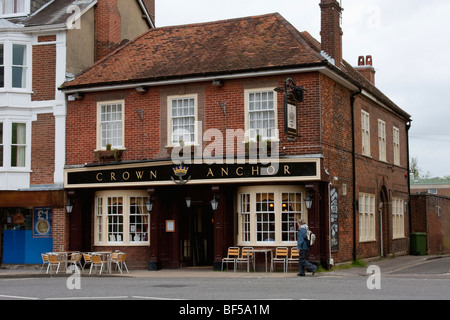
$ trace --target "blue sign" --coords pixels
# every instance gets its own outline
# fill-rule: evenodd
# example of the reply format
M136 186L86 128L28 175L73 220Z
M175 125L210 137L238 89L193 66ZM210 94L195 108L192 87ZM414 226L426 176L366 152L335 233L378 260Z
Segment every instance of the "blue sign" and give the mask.
M35 207L33 214L33 238L52 238L52 207Z

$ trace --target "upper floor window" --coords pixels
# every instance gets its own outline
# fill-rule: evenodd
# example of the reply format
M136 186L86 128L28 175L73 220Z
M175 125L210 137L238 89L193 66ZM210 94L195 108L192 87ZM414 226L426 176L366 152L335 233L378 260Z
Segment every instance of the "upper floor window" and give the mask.
M256 90L247 90L245 93L245 106L246 110L245 114L246 118L245 124L248 137L252 141L261 141L273 139L277 139L277 116L276 112L277 108L276 101L276 95L272 89L258 89Z
M170 146L185 145L192 145L196 143L196 137L195 133L196 129L195 124L197 120L197 95L192 95L188 96L168 97L169 115L169 121L168 126L169 130L168 135L169 136L168 143Z
M4 145L3 140L3 123L0 122L0 167L3 167L3 143Z
M25 167L26 163L25 161L26 157L26 149L27 145L26 136L26 123L12 123L12 128L11 151L11 167Z
M29 70L31 55L30 57L31 51L29 49L27 44L19 43L14 43L8 40L7 40L0 44L0 89L4 88L7 89L26 89L29 85L30 79L28 79L29 75Z
M123 140L124 141L123 135L124 131L123 129L124 125L124 105L123 101L114 101L110 102L104 102L98 104L98 117L99 121L98 126L98 142L97 149L106 149L109 144L112 149L119 149L124 148Z
M30 154L29 146L28 144L30 140L27 123L21 122L16 122L8 120L4 120L3 122L0 122L0 167L6 168L25 168L30 166L29 160Z
M378 131L379 151L379 160L382 161L386 161L386 125L384 121L382 120L378 120Z
M9 17L26 15L30 13L30 0L0 0L0 17L4 16L5 17Z
M26 88L26 78L27 64L26 45L17 44L13 44L12 49L13 47L12 66L12 88Z
M394 160L394 164L396 165L400 165L400 136L399 129L395 127L393 129L393 146Z
M370 117L368 112L362 111L361 116L362 140L362 154L367 156L371 156L370 147Z
M4 46L1 42L0 45L0 88L3 88L5 83L4 84L5 79L4 78L5 74L4 61Z

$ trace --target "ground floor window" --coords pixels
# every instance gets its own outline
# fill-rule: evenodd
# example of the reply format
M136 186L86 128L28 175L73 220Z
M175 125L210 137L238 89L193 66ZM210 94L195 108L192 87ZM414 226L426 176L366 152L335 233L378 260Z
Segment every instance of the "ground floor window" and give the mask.
M302 213L307 211L303 209L304 187L280 186L255 186L251 187L239 187L238 194L239 221L238 240L239 245L263 245L267 246L288 245L295 245L297 240L297 234L296 221L301 218L308 219Z
M360 194L359 199L359 238L360 242L372 241L376 241L375 232L375 195L371 194Z
M144 191L104 191L96 193L95 200L95 245L138 245L149 244L149 215L146 209L145 203L148 198L148 194Z
M393 198L392 203L392 215L393 235L393 239L397 239L404 238L404 232L405 234L404 227L405 222L404 219L404 200L400 198Z

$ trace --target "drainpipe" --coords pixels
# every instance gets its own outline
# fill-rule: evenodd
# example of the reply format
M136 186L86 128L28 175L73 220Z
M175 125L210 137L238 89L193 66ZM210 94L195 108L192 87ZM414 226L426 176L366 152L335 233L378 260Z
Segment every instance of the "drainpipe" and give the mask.
M412 224L411 217L412 219L411 206L411 198L410 179L410 158L409 139L409 131L411 127L411 120L406 123L406 129L407 149L407 171L408 178L407 176L408 182L407 180L408 186L408 206L409 226L409 232L411 235L412 229Z
M352 136L352 160L353 190L353 261L356 261L357 256L356 251L356 207L357 203L356 194L356 161L355 138L355 120L354 107L355 97L362 93L360 88L359 91L351 95L350 99L351 111Z

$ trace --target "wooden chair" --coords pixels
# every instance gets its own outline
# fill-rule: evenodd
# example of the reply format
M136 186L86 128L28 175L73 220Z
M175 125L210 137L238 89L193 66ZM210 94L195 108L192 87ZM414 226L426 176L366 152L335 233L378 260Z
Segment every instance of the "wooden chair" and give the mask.
M297 247L292 247L291 249L291 253L289 257L286 262L287 264L286 269L288 269L289 264L298 264L299 258L299 251Z
M72 253L69 260L67 262L71 265L73 265L77 268L74 270L78 270L79 274L81 271L82 267L81 262L82 254L77 252L76 253ZM78 265L80 269L77 269Z
M83 253L82 256L83 254L84 263L82 268L84 271L84 269L87 263L88 264L92 264L92 255L89 253Z
M234 272L236 272L236 259L238 259L240 250L239 247L230 247L228 250L227 255L228 256L222 259L222 264L221 271L223 271L223 266L224 262L227 263L227 270L228 268L228 264L229 262L233 262L234 268Z
M46 253L41 253L42 261L43 261L41 269L45 268L44 267L44 265L49 264L48 254Z
M100 275L103 269L103 265L108 263L108 261L106 260L102 260L102 256L100 255L93 254L92 256L91 254L91 266L89 274L91 274L92 270L92 269L95 265L96 270L98 265L99 266L101 267L99 273Z
M49 262L47 269L47 274L52 268L52 266L57 266L56 275L59 271L59 269L61 265L62 264L66 265L67 261L67 254L57 253L50 254L48 254L48 258Z
M275 253L275 257L272 258L271 265L271 273L274 269L274 265L277 263L282 263L283 265L283 271L286 272L286 263L288 256L288 251L289 251L287 247L277 247Z
M115 263L121 274L124 265L127 272L128 274L129 272L126 263L126 253L121 252L119 253L113 253L111 257L112 264L113 263Z
M241 254L236 260L237 268L239 263L247 264L247 263L252 262L253 266L253 270L255 270L255 259L254 254L253 252L249 252L247 251L255 249L252 247L243 247L241 253ZM247 266L247 268L249 268L248 264Z

